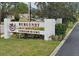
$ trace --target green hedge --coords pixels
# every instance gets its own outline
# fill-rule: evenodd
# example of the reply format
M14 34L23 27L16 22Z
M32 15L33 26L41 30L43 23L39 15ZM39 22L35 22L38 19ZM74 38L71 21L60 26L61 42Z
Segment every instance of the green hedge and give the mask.
M19 15L15 15L15 21L19 21L20 18Z
M70 22L71 22L75 23L77 20L77 18L73 16L71 16L69 17L63 18L63 24L67 24L66 25Z
M56 24L55 27L55 31L56 35L64 35L66 31L66 25L64 24Z

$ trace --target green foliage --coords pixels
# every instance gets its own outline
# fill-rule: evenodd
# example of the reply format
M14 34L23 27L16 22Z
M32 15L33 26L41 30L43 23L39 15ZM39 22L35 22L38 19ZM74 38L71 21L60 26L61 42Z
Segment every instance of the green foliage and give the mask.
M52 38L51 36L52 40L56 41L60 41L64 38L63 37L62 35L57 35L53 36L52 34Z
M72 15L72 12L69 10L72 10L66 7L67 3L62 2L64 3L60 2L59 3L57 2L53 2L55 3L48 2L47 11L48 15L49 13L48 18L61 18L66 17Z
M56 35L64 35L66 31L66 25L62 24L56 24L55 31Z
M20 18L19 15L15 15L15 21L19 21Z
M37 39L39 40L29 39L22 39L14 38L14 37L7 40L3 39L0 39L0 56L45 56L50 55L51 52L57 47L60 42L58 41L47 41L41 40Z
M27 38L38 39L38 38L44 40L44 35L36 34L24 34L24 37L22 37L26 39Z
M14 16L19 14L22 13L27 13L28 9L27 4L26 4L22 2L0 2L0 8L1 6L0 11L0 13L1 17L0 15L0 20L2 20L9 15L14 15Z
M37 9L39 14L37 14L40 18L42 16L44 18L62 18L71 16L75 15L75 17L78 12L79 8L78 7L79 3L75 2L74 3L72 2L37 2L37 4L36 4L38 9Z
M70 22L71 22L75 23L77 20L77 18L73 16L69 17L63 18L63 24L69 25L67 24Z
M0 2L0 20L3 21L3 19L7 17L8 14L9 16L10 12L12 5L14 5L14 3L8 2Z
M68 20L71 22L75 23L77 20L75 17L70 17Z
M16 6L12 9L14 10L14 14L23 13L27 13L28 9L28 8L27 4L20 2L21 3L17 3Z
M40 3L36 3L36 5L38 8L36 13L38 16L39 17L43 18L47 16L47 7L46 2L38 2ZM38 14L38 12L39 12L39 13Z

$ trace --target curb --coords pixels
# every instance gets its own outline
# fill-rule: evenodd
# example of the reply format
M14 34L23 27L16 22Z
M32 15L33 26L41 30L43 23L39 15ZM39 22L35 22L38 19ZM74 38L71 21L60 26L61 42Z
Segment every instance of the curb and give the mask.
M64 38L60 43L55 49L49 56L55 56L59 50L63 45L69 36L71 32L72 32L75 27L79 22L76 22L74 26L73 27Z

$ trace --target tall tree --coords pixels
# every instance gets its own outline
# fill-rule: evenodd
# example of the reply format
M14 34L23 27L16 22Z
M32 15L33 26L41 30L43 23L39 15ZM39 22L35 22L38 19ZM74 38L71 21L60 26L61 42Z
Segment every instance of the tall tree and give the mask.
M70 2L72 3L66 2L46 2L48 3L42 2L37 2L37 7L40 11L39 16L38 14L39 18L41 14L42 17L49 18L56 18L61 17L62 18L72 16L74 15L77 9L77 3L76 2L74 3Z
M28 8L27 4L26 4L22 2L17 2L19 3L16 3L10 11L11 13L12 14L16 15L17 14L21 14L19 13L23 14L21 13L27 13L28 12Z
M2 19L8 16L7 15L11 12L8 10L11 10L12 6L16 4L17 3L5 2L0 2L0 8L1 6L0 11L0 20L4 20Z
M38 15L40 16L38 17L45 18L46 17L47 9L47 2L36 2L35 5L36 5L38 9L36 10L39 10L35 13Z
M14 15L18 15L19 13L23 13L27 12L28 7L26 6L28 5L20 2L0 2L0 21L4 19L6 17L11 14Z

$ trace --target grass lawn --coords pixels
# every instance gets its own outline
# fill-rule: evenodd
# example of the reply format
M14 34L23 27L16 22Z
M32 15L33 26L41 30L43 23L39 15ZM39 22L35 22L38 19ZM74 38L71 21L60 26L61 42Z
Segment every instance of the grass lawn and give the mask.
M9 39L5 40L7 39L1 39L0 37L0 56L43 56L50 55L50 54L60 42L61 41L50 41L38 40L28 39L30 40L24 39Z

